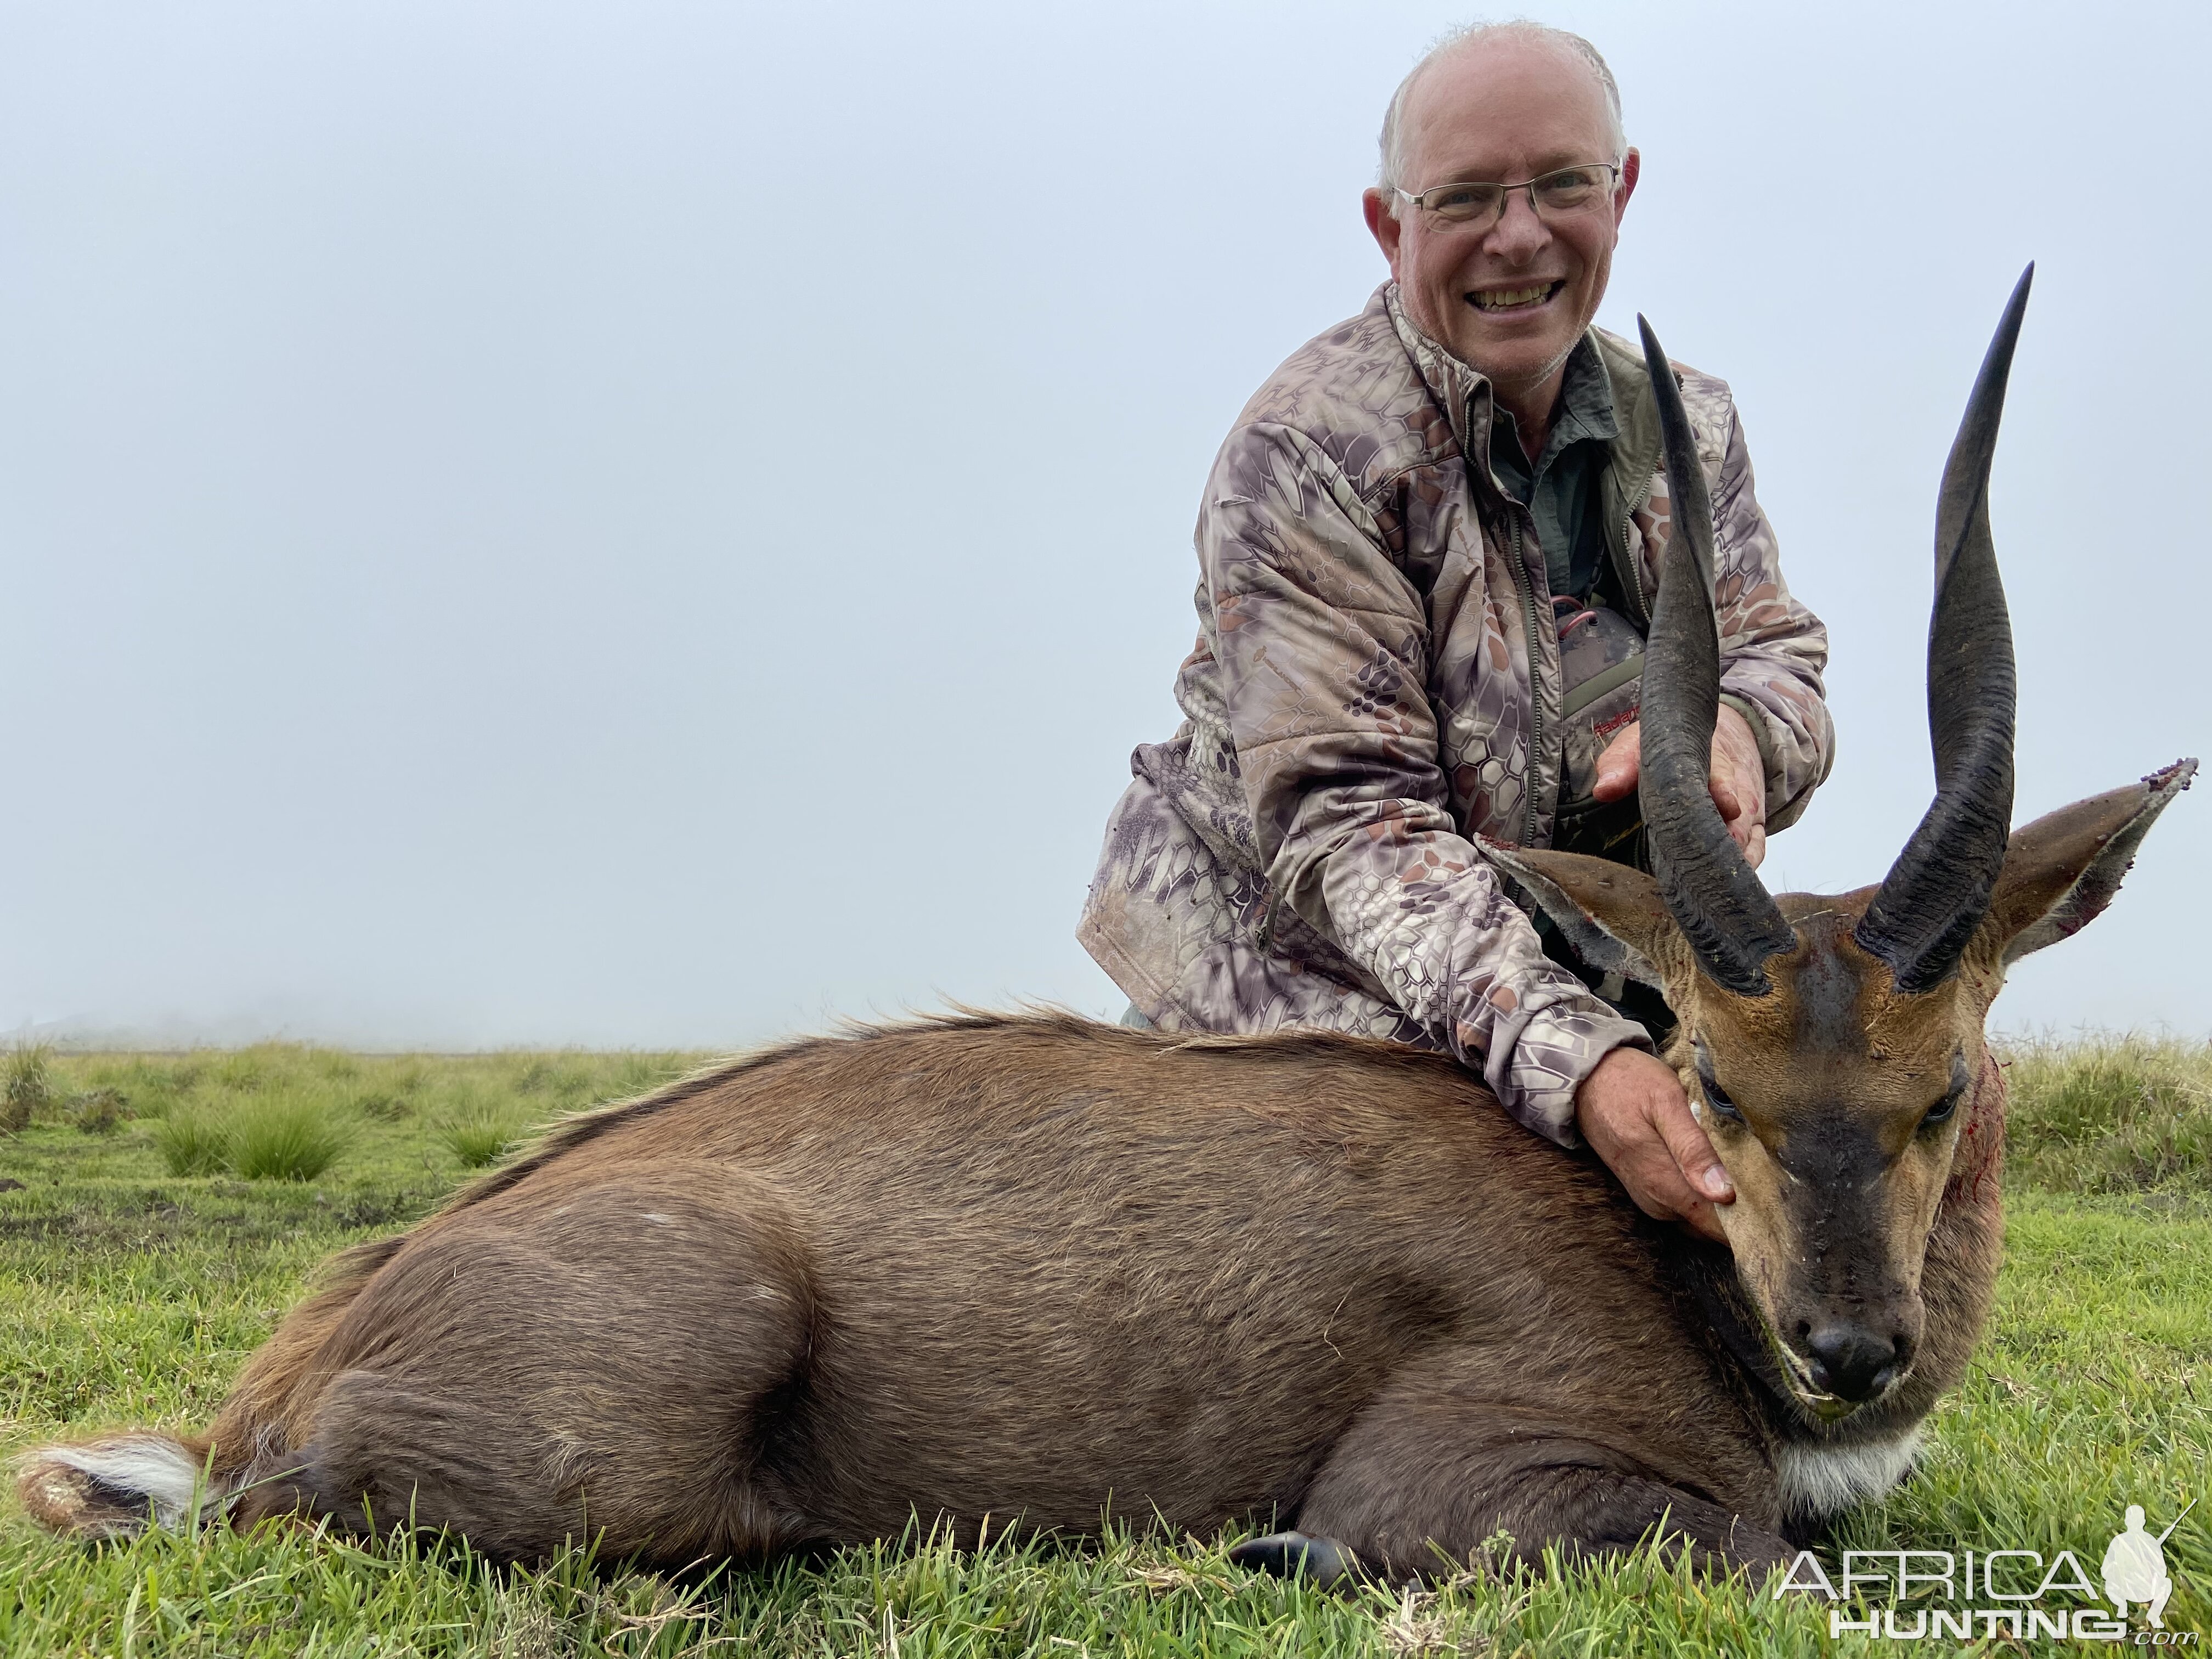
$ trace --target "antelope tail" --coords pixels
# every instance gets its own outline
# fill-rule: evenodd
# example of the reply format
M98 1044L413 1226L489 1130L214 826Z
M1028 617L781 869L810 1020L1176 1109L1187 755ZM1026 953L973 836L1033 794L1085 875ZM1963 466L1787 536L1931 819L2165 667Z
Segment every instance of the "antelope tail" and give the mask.
M39 1448L16 1462L18 1496L33 1519L56 1533L88 1539L133 1537L152 1527L185 1530L228 1518L245 1500L240 1519L250 1520L259 1507L283 1501L283 1478L297 1471L292 1449L301 1438L325 1379L315 1369L326 1343L363 1286L404 1243L404 1234L356 1246L327 1265L323 1288L292 1312L242 1370L212 1427L203 1436L179 1436L147 1428L121 1431L82 1441ZM270 1487L248 1499L252 1488Z
M46 1447L29 1454L19 1465L18 1496L34 1521L54 1532L89 1540L134 1536L150 1526L189 1530L211 1512L221 1515L232 1482L212 1474L210 1443L143 1430L121 1432L87 1442Z

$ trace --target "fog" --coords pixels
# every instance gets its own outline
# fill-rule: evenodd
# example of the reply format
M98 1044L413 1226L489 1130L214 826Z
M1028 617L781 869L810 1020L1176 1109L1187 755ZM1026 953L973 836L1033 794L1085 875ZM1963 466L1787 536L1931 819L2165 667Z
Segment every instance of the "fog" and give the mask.
M9 742L0 835L0 1028L160 1044L282 1036L376 1046L721 1045L912 1008L1036 999L1115 1015L1124 1003L1072 933L1130 748L1173 730L1172 675L1193 639L1191 529L1202 478L1236 411L1281 358L1361 305L1385 272L1358 210L1384 100L1431 36L1465 15L1436 4L959 6L407 3L122 5L0 4L0 698ZM1839 761L1807 818L1771 845L1771 886L1840 889L1878 878L1932 789L1921 680L1936 477L1976 364L2020 268L2039 262L1991 494L2021 657L2020 817L2114 787L2203 746L2208 251L2200 115L2212 9L1996 6L1555 6L1611 58L1644 164L1601 322L1650 315L1674 355L1731 381L1792 586L1830 624ZM2209 1030L2205 853L2212 800L2202 789L2171 811L2107 917L2018 970L1996 1023Z

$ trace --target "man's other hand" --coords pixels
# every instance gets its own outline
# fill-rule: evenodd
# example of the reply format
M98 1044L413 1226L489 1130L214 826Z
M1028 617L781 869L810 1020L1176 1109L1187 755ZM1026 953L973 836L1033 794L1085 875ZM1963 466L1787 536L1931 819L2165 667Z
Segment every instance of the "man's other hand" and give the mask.
M1734 708L1723 703L1719 708L1711 755L1709 789L1730 834L1753 869L1762 863L1766 837L1764 824L1765 807L1765 773L1755 738L1742 714ZM1598 799L1609 801L1625 797L1637 787L1640 773L1640 721L1620 732L1600 757L1594 794Z
M1656 1218L1678 1220L1714 1242L1726 1242L1713 1205L1734 1201L1734 1189L1704 1130L1693 1116L1680 1082L1671 1067L1645 1051L1625 1047L1611 1050L1585 1079L1575 1095L1578 1130L1644 1212Z

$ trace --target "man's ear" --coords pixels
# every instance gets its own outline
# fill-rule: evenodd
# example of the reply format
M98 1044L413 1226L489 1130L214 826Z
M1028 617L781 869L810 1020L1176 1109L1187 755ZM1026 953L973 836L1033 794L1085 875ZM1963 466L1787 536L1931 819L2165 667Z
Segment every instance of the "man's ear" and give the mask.
M2195 759L2184 759L2136 784L2057 810L2014 832L1976 943L1977 951L1994 952L2005 966L2079 931L2109 905L2148 829L2174 797L2188 787L2197 768Z
M1590 965L1658 988L1662 984L1656 963L1663 956L1665 943L1679 935L1652 878L1632 867L1585 854L1520 848L1485 842L1482 849L1492 862L1527 890Z
M1393 212L1395 199L1378 188L1370 188L1363 192L1363 213L1367 226L1388 262L1394 281L1399 276L1398 257L1405 222Z

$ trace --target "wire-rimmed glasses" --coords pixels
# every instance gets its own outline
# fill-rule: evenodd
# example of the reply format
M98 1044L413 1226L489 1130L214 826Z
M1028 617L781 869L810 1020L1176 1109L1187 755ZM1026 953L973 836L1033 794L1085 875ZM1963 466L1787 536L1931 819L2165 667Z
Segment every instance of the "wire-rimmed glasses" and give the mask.
M1621 169L1617 163L1586 163L1561 167L1528 180L1511 183L1457 182L1435 185L1417 193L1397 188L1395 193L1443 223L1487 229L1501 218L1512 191L1526 191L1532 211L1540 218L1586 211L1609 199Z

